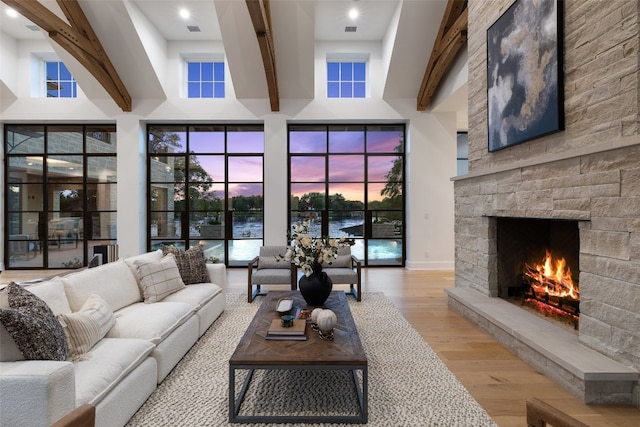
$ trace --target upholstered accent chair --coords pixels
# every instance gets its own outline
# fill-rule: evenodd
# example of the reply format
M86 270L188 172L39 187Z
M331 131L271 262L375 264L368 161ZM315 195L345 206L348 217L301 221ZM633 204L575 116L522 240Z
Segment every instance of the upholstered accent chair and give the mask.
M357 301L361 301L361 262L356 256L352 255L350 246L346 246L338 248L338 257L330 264L323 264L323 270L331 279L334 285L339 284L349 284L349 291L345 294L354 296Z
M259 251L259 255L253 259L248 264L248 285L247 292L248 302L250 303L259 295L264 295L261 291L261 285L288 284L292 290L297 290L296 279L296 269L294 264L281 258L287 252L288 246L262 246Z

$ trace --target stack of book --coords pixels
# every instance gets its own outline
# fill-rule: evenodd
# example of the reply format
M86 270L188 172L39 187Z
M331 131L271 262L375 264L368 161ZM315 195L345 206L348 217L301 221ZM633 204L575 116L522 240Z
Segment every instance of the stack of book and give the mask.
M265 338L268 340L307 340L306 331L306 325L307 323L305 319L293 319L293 326L287 327L282 326L281 319L278 318L273 320L268 330Z

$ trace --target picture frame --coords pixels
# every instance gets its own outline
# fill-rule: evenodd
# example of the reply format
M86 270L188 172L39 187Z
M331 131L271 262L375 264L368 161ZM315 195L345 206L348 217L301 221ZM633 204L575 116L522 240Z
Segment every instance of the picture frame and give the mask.
M493 152L563 130L564 126L563 43L563 0L516 0L487 31L487 94L488 150Z

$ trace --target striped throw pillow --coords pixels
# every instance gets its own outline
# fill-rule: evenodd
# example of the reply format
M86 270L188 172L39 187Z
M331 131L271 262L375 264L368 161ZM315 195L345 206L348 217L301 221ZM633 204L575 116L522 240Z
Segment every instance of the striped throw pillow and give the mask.
M105 336L115 323L115 317L111 309L104 299L96 294L91 294L78 312L66 314L59 314L58 319L64 330L69 347L69 357L73 360L77 360L83 357L97 343Z

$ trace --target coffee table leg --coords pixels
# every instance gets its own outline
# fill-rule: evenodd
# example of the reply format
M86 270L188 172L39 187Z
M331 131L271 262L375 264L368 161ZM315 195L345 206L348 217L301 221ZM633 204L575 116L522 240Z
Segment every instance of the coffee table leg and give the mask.
M362 412L364 424L368 422L368 368L365 366L363 369L363 389Z
M237 417L240 411L240 408L243 401L253 375L255 369L248 369L248 372L238 396L237 401L235 398L235 372L236 368L230 365L229 370L229 422L238 422Z
M229 404L229 422L234 423L236 415L235 410L235 368L231 366L229 368L229 400L228 398Z
M364 367L360 369L352 369L352 378L354 382L354 386L357 394L358 401L360 408L361 418L363 423L367 423L368 419L368 374L367 367ZM360 386L360 382L358 378L358 370L362 370L362 386Z

